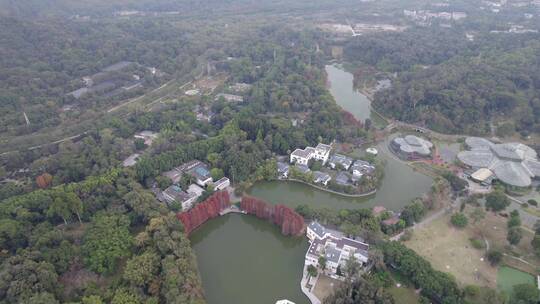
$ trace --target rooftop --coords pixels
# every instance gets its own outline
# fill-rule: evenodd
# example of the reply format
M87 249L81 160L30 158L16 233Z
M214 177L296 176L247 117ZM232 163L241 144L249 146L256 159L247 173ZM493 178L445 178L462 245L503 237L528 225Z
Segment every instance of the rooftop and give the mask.
M531 186L532 178L540 177L540 162L537 157L537 153L532 148L520 143L510 143L496 144L484 138L472 137L468 137L465 141L470 150L460 152L457 156L460 161L465 164L476 169L484 168L490 170L501 181L512 186L523 187Z
M335 154L331 156L330 161L331 163L340 164L347 168L352 164L353 160L353 159L344 155L339 154Z
M420 155L426 156L430 155L433 144L425 139L412 135L408 135L404 137L397 137L392 140L394 144L398 146L401 151L408 154L412 153L416 153Z

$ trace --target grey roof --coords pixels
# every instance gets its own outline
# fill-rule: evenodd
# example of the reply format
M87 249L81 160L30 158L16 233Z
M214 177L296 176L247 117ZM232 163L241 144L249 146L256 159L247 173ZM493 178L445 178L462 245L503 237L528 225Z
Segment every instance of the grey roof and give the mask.
M331 151L332 147L329 145L321 143L317 143L319 144L315 147L316 150L320 150L324 152L325 153L329 153Z
M326 229L316 221L314 221L310 223L308 227L316 233L319 238L325 237L324 236L326 232Z
M322 182L329 181L331 178L332 177L328 174L324 172L319 171L315 171L313 172L314 176L314 181L317 182Z
M278 172L283 173L285 173L289 171L289 165L285 163L281 162L277 162L277 166Z
M184 192L180 187L179 187L175 185L172 185L165 190L164 193L165 194L171 197L176 201L181 203L190 199L195 195Z
M292 153L293 156L296 156L304 158L308 158L312 155L311 154L315 152L315 149L311 147L308 147L304 149L297 149L294 151Z
M530 186L534 177L540 177L540 163L537 158L537 154L532 148L520 143L513 143L495 144L486 139L474 137L470 137L465 140L467 146L472 150L459 152L457 156L462 163L474 168L487 168L494 172L497 178L501 181L507 184L520 187L525 187Z
M334 263L338 263L340 259L341 255L341 250L338 250L338 249L331 246L327 246L325 250L325 256L328 262L329 261Z
M347 185L351 184L349 182L350 178L348 174L344 172L340 172L336 175L335 179L336 183L343 185Z
M361 172L362 173L372 173L375 169L375 167L370 163L366 161L360 160L356 160L358 161L355 161L351 168L352 171L356 170Z
M306 173L310 172L310 170L308 166L300 164L296 164L295 166L300 172L305 174Z
M339 164L340 164L344 167L349 168L351 165L353 161L353 159L344 155L339 154L335 154L330 157L330 163Z
M394 144L398 146L401 151L408 154L411 153L416 153L421 155L426 156L430 155L433 144L425 139L412 135L408 135L404 137L397 137L393 139Z

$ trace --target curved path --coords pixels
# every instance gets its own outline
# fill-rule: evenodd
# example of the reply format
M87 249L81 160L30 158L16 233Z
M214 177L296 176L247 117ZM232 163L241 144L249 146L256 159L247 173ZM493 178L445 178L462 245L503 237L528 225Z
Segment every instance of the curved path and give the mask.
M335 191L315 185L301 180L288 178L286 179L277 179L277 181L294 182L301 183L310 186L319 190L338 195L346 197L350 197L354 198L363 197L369 196L374 194L378 191L376 189L366 193L356 194L348 194Z

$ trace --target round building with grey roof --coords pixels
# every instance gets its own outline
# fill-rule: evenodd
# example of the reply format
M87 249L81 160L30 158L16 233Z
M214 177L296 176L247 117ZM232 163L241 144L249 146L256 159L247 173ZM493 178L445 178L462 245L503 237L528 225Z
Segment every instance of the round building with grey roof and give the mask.
M431 156L431 149L433 148L433 144L431 142L419 137L412 135L408 135L404 137L396 137L390 142L390 146L393 152L402 158L407 159L411 159L426 158Z
M485 168L491 170L497 179L506 184L517 187L529 187L532 183L532 179L540 177L540 163L536 151L528 146L520 143L508 143L496 144L484 138L472 137L468 137L465 142L469 150L458 153L457 158L464 164L474 169L480 169Z

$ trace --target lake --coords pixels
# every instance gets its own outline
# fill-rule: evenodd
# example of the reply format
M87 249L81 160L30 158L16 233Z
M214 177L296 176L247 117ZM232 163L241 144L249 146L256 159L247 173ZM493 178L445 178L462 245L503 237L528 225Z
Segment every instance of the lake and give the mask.
M192 233L190 239L196 255L206 297L207 303L212 304L223 304L227 303L242 304L265 303L273 304L279 299L288 299L298 304L309 304L309 300L305 296L300 289L300 283L305 254L309 244L305 237L287 237L282 235L278 227L268 222L249 215L230 214L209 221Z

